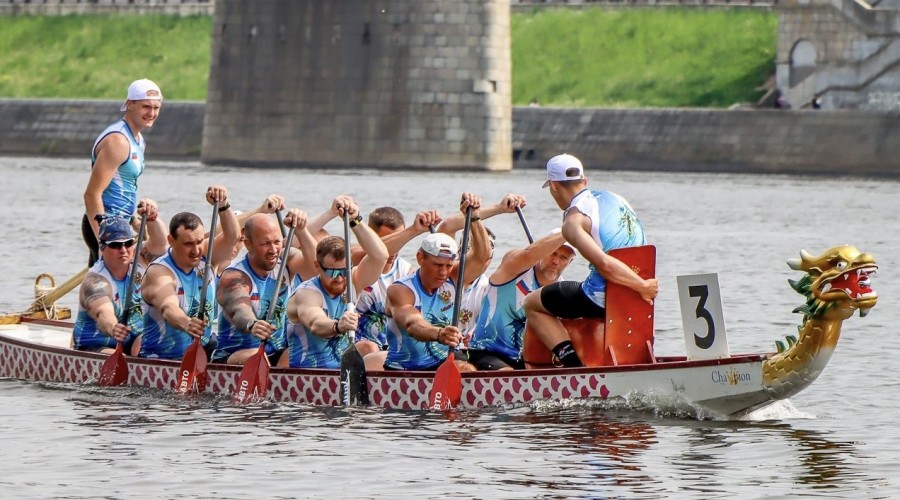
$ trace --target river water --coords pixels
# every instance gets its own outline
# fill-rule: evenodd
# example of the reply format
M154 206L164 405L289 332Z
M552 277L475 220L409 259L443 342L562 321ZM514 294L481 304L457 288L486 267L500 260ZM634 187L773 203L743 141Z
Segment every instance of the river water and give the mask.
M658 251L657 354L684 354L675 276L718 272L730 347L732 353L772 351L773 342L795 332L801 318L790 311L803 301L785 281L796 276L784 263L804 248L814 253L845 242L875 255L881 268L874 281L880 302L867 317L847 320L839 347L820 379L803 393L739 421L719 421L648 407L647 401L612 405L598 402L541 404L461 413L452 418L432 413L278 405L241 407L210 397L184 401L158 391L36 384L0 378L0 489L6 497L113 498L612 498L778 498L800 496L883 498L900 496L898 385L895 366L900 232L900 182L847 178L588 171L592 187L616 191L631 201ZM560 222L560 213L542 186L543 172L463 173L223 169L191 163L151 163L141 180L141 195L156 199L165 218L185 209L210 217L202 195L210 182L227 185L235 208L252 208L273 191L314 215L324 209L336 193L349 193L359 200L363 213L387 203L411 217L419 209L453 210L462 191L470 190L495 203L507 192L523 193L530 203L524 212L534 234L541 235ZM63 281L83 268L87 254L80 237L83 190L90 170L87 159L0 158L0 215L7 235L0 242L3 284L0 288L0 312L20 311L30 304L34 277L46 271ZM527 242L516 216L504 215L487 222L498 235L498 254ZM584 276L586 265L576 260L565 275L573 280ZM75 307L75 292L60 302Z

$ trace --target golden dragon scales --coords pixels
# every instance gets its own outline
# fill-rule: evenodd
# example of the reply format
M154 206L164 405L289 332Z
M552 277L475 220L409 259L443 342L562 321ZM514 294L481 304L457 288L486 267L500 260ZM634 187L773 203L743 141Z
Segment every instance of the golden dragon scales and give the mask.
M808 273L799 280L788 280L792 287L806 297L806 303L793 311L804 314L798 337L788 336L788 348L778 342L779 352L763 362L763 382L770 395L776 399L790 396L805 388L817 378L828 362L838 341L843 321L849 318L857 311L864 317L877 302L877 293L872 289L870 278L877 270L876 260L871 256L848 244L831 248L816 256L801 250L801 258L787 260L791 269Z

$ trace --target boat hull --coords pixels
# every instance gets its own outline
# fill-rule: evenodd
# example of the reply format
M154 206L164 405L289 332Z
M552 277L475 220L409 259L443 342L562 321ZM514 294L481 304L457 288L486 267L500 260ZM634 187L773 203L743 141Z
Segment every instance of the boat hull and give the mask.
M494 406L527 404L536 402L594 398L605 399L623 399L645 398L690 406L712 416L739 416L776 400L767 392L762 379L762 363L769 355L744 355L712 360L687 361L683 358L661 358L655 363L614 367L463 373L461 407L471 409ZM24 319L21 324L0 326L0 376L39 382L94 384L106 355L76 351L62 346L71 335L71 322ZM269 398L274 401L329 406L340 406L338 370L290 369L272 367L270 374L272 386ZM367 377L371 404L377 407L411 410L427 408L434 373L428 372L372 372ZM129 385L172 391L179 378L179 362L175 361L129 358ZM206 392L229 395L234 388L241 366L209 364Z

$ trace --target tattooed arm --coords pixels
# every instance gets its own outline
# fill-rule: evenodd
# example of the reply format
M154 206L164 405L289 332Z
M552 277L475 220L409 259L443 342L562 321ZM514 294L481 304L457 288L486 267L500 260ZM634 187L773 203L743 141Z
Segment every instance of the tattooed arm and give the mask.
M118 341L122 341L126 338L130 328L124 325L120 325L116 316L113 301L114 295L113 288L106 278L96 273L87 273L81 285L79 295L80 304L96 323L99 331L114 338Z
M252 285L251 278L244 273L235 269L226 269L221 278L217 287L217 299L226 317L237 331L249 333L263 340L268 338L275 332L276 328L267 322L257 317L252 308L250 297ZM246 328L252 323L252 328Z

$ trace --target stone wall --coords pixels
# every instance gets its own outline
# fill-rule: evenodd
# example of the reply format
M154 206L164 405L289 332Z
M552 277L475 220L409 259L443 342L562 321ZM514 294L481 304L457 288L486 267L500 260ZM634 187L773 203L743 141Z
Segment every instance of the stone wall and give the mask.
M786 173L900 177L900 113L878 113L858 111L698 110L673 110L566 109L517 107L513 112L513 145L504 153L515 159L515 168L541 168L548 157L564 151L579 155L590 168L674 171L704 171L758 173ZM120 101L0 100L0 155L76 156L89 163L90 149L97 134L109 123L120 117ZM203 103L165 102L157 125L146 133L149 162L164 159L200 159L204 110Z
M0 99L0 155L66 156L83 157L89 166L92 146L98 134L109 124L122 117L123 113L119 111L122 101L36 100ZM144 132L149 160L160 159L199 159L203 124L204 104L199 102L167 102L163 104L159 119L152 129Z
M514 152L516 168L539 167L549 157L560 152L568 152L580 156L589 167L615 169L780 173L879 176L900 176L900 114L856 111L823 111L655 109L651 110L516 108L514 115Z
M451 168L503 170L510 168L511 113L510 12L509 0L457 0L449 3L406 0L324 2L320 0L218 0L214 19L212 51L203 146L203 161L218 164Z

